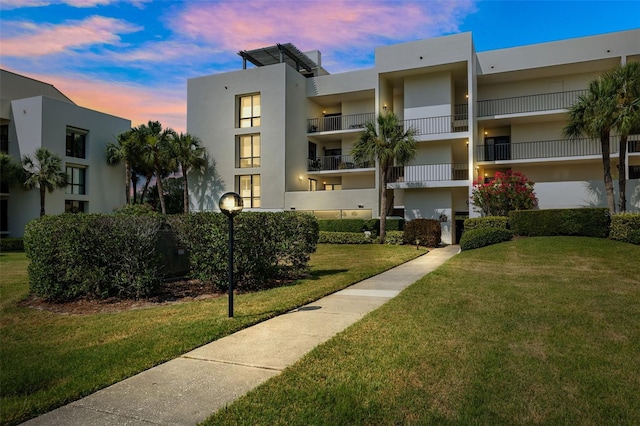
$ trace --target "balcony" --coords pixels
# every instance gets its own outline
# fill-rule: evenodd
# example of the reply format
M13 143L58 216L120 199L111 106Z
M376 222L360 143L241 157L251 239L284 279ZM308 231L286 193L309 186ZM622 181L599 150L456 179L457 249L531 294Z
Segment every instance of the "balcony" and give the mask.
M373 162L364 162L356 163L351 155L336 155L334 156L324 156L313 159L308 159L308 171L330 171L354 169L359 169L374 168L375 166Z
M424 135L461 132L468 132L468 115L464 113L463 114L413 119L404 120L404 128L406 129L412 128L416 130L416 136Z
M587 93L585 89L570 91L541 94L489 100L478 101L478 117L486 117L511 114L516 114L555 110L568 109L577 99L579 95Z
M393 167L390 172L390 176L388 182L391 184L397 183L426 182L467 181L469 177L468 168L468 163L444 163L442 164L412 165L401 167Z
M361 113L363 114L341 115L308 119L308 133L314 133L331 131L352 130L356 130L364 128L366 122L374 122L375 118L375 113Z
M513 143L498 144L492 145L478 145L476 148L476 161L481 162L504 161L543 159L566 157L577 157L598 156L602 155L601 143L598 139L582 138L583 139L569 140L565 139L557 140ZM610 153L614 154L618 152L618 145L619 137L612 137L610 144ZM629 152L633 149L640 148L640 144L634 141L629 141Z

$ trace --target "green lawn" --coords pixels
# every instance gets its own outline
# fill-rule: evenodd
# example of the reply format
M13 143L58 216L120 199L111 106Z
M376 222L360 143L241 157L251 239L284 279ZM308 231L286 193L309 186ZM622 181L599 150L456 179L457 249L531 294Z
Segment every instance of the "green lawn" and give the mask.
M371 245L342 246L320 245L311 262L312 277L296 284L258 293L236 295L235 300L235 318L227 319L227 297L124 312L89 315L63 315L20 307L16 304L28 295L27 268L28 261L23 253L0 253L0 424L14 424L74 400L216 339L304 304L425 253L410 247Z
M602 239L573 237L546 237L521 239L459 254L444 265L295 364L210 419L207 424L285 425L494 424L564 424L569 425L638 424L640 413L640 247Z

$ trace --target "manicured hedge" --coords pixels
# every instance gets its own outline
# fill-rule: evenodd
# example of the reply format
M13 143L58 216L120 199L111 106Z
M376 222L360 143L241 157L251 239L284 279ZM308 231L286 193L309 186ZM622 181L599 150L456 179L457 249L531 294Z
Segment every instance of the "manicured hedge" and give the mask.
M318 243L337 244L368 244L376 242L378 240L376 238L368 237L362 232L334 232L320 231Z
M464 221L464 230L467 231L473 229L486 228L509 229L508 217L504 216L485 216L487 217L469 218Z
M152 293L160 282L162 267L162 260L156 249L162 226L162 219L154 217L138 217L119 215L76 214L64 214L55 216L45 216L30 222L25 229L24 239L25 251L30 261L28 269L31 292L46 299L62 301L85 297L104 298L112 296L139 298Z
M24 247L23 238L0 238L0 252L17 251L23 251Z
M511 240L513 236L512 232L506 229L498 228L483 227L469 230L465 230L460 240L460 247L462 251L474 249Z
M197 213L176 216L113 214L109 215L87 214L67 214L43 217L30 222L24 231L25 252L31 261L28 268L31 291L37 295L50 300L70 300L82 297L103 298L111 296L137 298L152 294L165 276L170 259L165 247L173 240L188 250L192 277L211 281L223 289L227 286L228 250L228 220L222 213ZM318 225L314 216L298 213L251 213L241 213L235 220L234 269L238 290L260 289L275 285L276 280L294 278L306 270L310 255L315 250L318 238Z
M419 240L419 245L430 247L438 247L441 242L441 227L440 222L434 219L415 219L405 223L404 236L404 240L406 244L416 244L416 240Z
M403 245L404 243L404 231L388 230L386 233L385 244L392 245Z
M622 241L640 245L640 213L619 213L611 216L610 232L609 237L614 240Z
M294 278L307 269L307 264L317 245L319 232L317 220L309 214L290 212L269 213L257 212L246 212L236 216L234 223L234 272L239 290L250 290L266 288L275 285L275 280ZM227 279L228 235L228 218L221 213L192 213L194 214L169 216L167 220L176 233L179 241L186 247L190 254L191 275L196 278L217 283L221 288L225 288Z
M610 220L609 211L605 208L581 208L579 209L562 209L530 210L510 211L509 216L509 226L515 235L530 236L541 236L570 235L604 238L608 236Z
M361 219L322 219L318 221L320 231L333 232L349 232L356 233L364 231L371 231L373 235L379 235L380 219L371 219L367 220ZM387 219L386 224L386 231L402 231L404 228L404 219Z

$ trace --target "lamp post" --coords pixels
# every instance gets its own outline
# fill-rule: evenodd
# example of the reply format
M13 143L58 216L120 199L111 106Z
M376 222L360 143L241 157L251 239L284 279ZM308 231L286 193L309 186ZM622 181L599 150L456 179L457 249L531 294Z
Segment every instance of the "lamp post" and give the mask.
M240 213L243 208L243 202L241 197L235 192L230 192L223 194L219 201L219 209L228 217L229 229L228 258L228 296L229 300L228 315L229 319L233 317L233 289L234 285L233 272L233 224L234 216Z

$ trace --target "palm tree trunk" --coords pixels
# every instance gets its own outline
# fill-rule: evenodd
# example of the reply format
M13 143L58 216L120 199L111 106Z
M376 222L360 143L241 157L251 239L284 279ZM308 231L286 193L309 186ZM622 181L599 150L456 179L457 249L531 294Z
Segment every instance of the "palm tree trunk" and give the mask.
M131 193L130 195L131 187L131 166L127 161L125 164L125 181L126 201L126 205L130 204L131 198Z
M611 214L615 213L615 200L613 182L611 174L610 149L610 140L608 132L607 134L601 137L602 152L603 162L603 167L604 181L607 199L607 205Z
M184 213L189 213L189 202L188 183L187 174L188 170L187 169L186 171L184 166L182 167L183 181L183 192L184 200L183 198L184 206Z
M40 217L46 216L45 215L45 194L46 190L45 186L41 184L39 189L40 191Z
M153 176L152 174L148 174L150 175L146 175L146 179L145 184L142 191L140 203L142 204L145 202L145 198L148 191L148 188L150 184L150 182Z
M381 172L381 195L380 218L380 244L384 244L386 236L386 227L387 205L387 196L386 192L387 176L388 167L385 167Z
M156 167L156 176L157 180L156 184L158 192L158 196L160 201L161 208L161 212L162 214L166 214L166 209L164 195L162 185L161 170L158 164Z
M627 143L628 137L624 135L620 137L619 146L619 212L623 213L626 212L626 161Z

